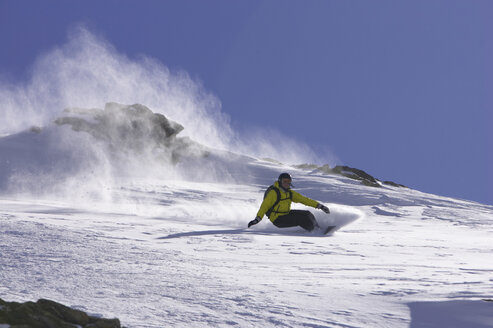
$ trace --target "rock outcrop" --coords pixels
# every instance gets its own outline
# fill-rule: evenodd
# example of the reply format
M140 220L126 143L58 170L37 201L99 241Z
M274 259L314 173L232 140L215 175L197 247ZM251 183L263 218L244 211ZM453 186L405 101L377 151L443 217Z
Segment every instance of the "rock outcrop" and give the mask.
M86 328L121 328L119 319L107 319L90 316L85 312L73 309L51 300L41 299L36 302L27 302L23 303L11 302L7 302L0 299L0 326L14 328L75 328L79 327Z
M70 108L64 110L64 116L60 117L55 120L56 125L70 125L74 131L86 132L105 144L114 152L131 152L138 155L147 152L155 152L158 148L170 154L170 159L175 163L181 156L206 156L208 152L205 147L191 140L187 137L177 138L178 134L184 129L182 125L169 119L160 113L155 113L145 106L140 104L126 105L111 102L106 104L104 109L92 109Z
M71 108L65 109L65 113L71 115L62 117L55 120L56 124L61 125L66 124L71 125L73 130L78 131L84 131L100 139L132 145L133 142L139 142L143 136L159 144L169 144L178 133L182 131L184 127L178 123L167 119L164 115L158 113L154 113L147 107L140 104L128 105L124 105L111 102L106 104L104 110L98 109L89 109Z
M314 173L333 174L344 176L352 179L361 181L361 184L372 187L382 187L382 183L383 184L395 187L406 187L406 186L390 181L386 181L382 182L364 171L359 169L348 167L350 166L341 166L339 165L332 168L327 164L320 166L313 164L302 164L300 165L296 165L295 167L306 170L310 170L314 172Z

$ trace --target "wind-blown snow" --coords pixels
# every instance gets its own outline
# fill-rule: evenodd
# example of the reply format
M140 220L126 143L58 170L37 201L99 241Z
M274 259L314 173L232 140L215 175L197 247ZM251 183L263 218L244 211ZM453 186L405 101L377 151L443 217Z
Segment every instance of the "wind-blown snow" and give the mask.
M223 112L220 100L205 89L200 81L192 78L184 71L171 70L156 60L145 56L132 58L120 53L108 42L92 33L86 27L80 26L71 31L68 42L62 46L50 50L38 57L32 68L32 77L27 83L13 85L0 80L0 136L16 133L35 126L47 126L57 118L62 110L69 107L98 108L110 101L125 104L144 104L156 112L164 114L169 118L187 126L181 134L210 147L253 155L259 158L268 157L288 163L297 164L303 161L333 162L336 158L328 149L316 152L305 144L280 133L274 126L264 130L252 127L245 127L245 132L241 135L231 127L229 116Z

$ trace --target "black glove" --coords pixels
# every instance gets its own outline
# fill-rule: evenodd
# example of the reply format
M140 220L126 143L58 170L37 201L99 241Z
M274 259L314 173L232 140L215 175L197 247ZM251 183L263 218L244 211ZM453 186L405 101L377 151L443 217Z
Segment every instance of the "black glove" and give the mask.
M261 220L261 218L257 216L256 218L248 223L248 228L252 227L251 226L256 224L260 222Z
M317 209L320 209L325 212L325 213L330 214L330 212L329 208L324 205L319 203L317 206Z

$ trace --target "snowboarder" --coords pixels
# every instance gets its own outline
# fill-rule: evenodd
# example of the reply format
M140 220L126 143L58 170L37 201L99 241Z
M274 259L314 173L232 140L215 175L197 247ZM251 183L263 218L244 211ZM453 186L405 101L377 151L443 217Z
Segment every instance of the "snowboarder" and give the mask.
M302 195L291 189L291 176L287 173L282 173L274 184L267 189L264 195L264 199L257 214L256 218L248 223L248 227L259 223L265 214L269 218L274 225L280 228L285 228L289 227L300 226L306 230L312 231L316 228L320 228L313 214L307 210L291 210L291 202L301 203L321 210L328 214L330 213L329 209L324 205L316 201Z

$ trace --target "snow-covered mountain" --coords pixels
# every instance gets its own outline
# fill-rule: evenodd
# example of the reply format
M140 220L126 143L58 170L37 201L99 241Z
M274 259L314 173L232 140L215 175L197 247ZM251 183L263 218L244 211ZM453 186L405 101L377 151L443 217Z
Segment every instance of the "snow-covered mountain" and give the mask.
M11 302L48 298L88 312L119 318L126 327L493 327L493 293L493 207L473 202L443 197L387 184L372 188L350 177L321 170L309 165L294 166L203 146L200 141L178 136L185 123L172 122L140 105L128 106L108 104L104 110L68 110L53 124L2 137L0 144L0 298ZM311 209L321 224L339 226L334 234L307 233L300 228L278 229L266 219L247 230L246 224L255 217L265 189L284 171L290 172L297 191L329 206L331 215Z

